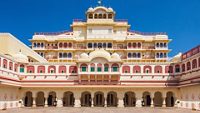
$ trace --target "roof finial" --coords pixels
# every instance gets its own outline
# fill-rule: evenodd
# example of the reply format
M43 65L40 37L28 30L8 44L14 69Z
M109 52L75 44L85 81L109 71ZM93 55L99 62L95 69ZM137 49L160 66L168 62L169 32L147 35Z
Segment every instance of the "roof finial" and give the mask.
M102 6L102 0L98 0L98 5L101 6Z

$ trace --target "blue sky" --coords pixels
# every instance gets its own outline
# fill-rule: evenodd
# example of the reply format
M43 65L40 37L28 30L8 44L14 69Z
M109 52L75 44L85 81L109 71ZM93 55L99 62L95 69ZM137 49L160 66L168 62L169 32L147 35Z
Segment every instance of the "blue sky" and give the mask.
M116 12L116 18L121 19L128 19L129 24L131 24L131 29L143 32L167 32L167 33L172 41L169 46L172 50L169 56L173 56L179 52L184 52L200 44L200 0L103 0L103 5L112 7ZM54 32L58 31L69 30L73 19L85 19L85 11L91 6L97 6L97 0L0 0L0 32L8 32L12 34L28 45L30 45L29 38L30 40L35 32Z

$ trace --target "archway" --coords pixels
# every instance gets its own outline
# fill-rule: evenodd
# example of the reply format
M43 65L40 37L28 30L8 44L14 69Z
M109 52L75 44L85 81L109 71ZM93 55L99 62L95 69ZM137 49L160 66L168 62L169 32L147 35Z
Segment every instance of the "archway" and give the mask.
M162 107L163 102L162 93L160 92L155 92L153 102L154 102L154 106L157 107Z
M57 104L56 97L56 93L54 92L50 92L47 100L48 104L48 106L56 106Z
M33 101L32 92L28 91L30 92L26 92L24 100L24 106L27 107L32 107L33 103Z
M92 100L91 95L89 92L83 92L81 95L81 106L86 107L90 107L91 105Z
M166 107L174 107L175 100L174 97L174 93L172 92L167 92L167 95L165 100L166 102Z
M45 105L45 101L44 94L43 92L39 92L37 93L36 102L36 106L44 106Z
M151 106L151 97L149 92L145 92L144 91L143 96L142 106L146 106L144 107L149 106L147 107Z
M74 94L71 92L65 92L63 96L63 106L66 107L73 107L74 105L75 97L74 99Z
M105 100L103 92L96 92L94 95L94 100L93 98L94 104L94 106L99 107L103 107L104 105Z
M136 105L136 101L135 94L134 92L126 92L124 95L124 106L127 107L134 107Z
M110 107L116 107L118 103L117 94L116 92L109 92L107 95L107 106Z

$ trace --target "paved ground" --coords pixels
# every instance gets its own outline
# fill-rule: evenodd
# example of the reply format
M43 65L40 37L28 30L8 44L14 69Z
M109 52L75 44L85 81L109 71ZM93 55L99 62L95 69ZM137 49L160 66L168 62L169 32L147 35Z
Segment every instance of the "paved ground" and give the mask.
M0 110L0 113L200 113L200 111L194 111L187 109L169 108L97 108L99 107L91 108L72 108L68 107L62 108L57 108L51 107L53 108L20 108L14 109Z

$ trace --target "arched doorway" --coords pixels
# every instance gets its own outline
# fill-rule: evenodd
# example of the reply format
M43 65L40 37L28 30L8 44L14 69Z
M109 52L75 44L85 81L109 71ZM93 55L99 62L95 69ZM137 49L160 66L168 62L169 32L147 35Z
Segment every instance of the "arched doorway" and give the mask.
M50 92L47 100L48 104L48 106L56 106L57 104L56 97L56 93L54 92Z
M30 92L26 92L24 100L24 106L27 107L32 107L33 103L33 101L32 92L28 91Z
M160 92L155 92L153 102L154 100L154 106L157 107L162 107L163 102L162 93Z
M63 96L63 106L66 107L73 107L74 105L75 97L74 99L74 94L73 93L68 91L69 92L65 92Z
M174 97L174 93L172 92L167 92L167 94L165 95L167 95L165 100L166 102L166 107L174 107L175 100Z
M143 96L142 106L148 107L151 106L151 97L149 92L145 92L144 91Z
M81 106L86 107L90 107L91 105L92 100L91 95L89 92L83 92L81 95Z
M135 94L134 92L126 92L124 95L124 106L127 107L134 107L136 105L136 101Z
M94 95L94 100L93 98L94 104L94 106L99 107L103 107L104 105L105 100L104 95L104 93L102 92L96 92Z
M116 92L109 92L107 95L107 106L110 107L116 107L118 103L117 94Z
M45 105L45 101L44 94L43 92L39 92L37 93L36 102L36 106L44 106Z

